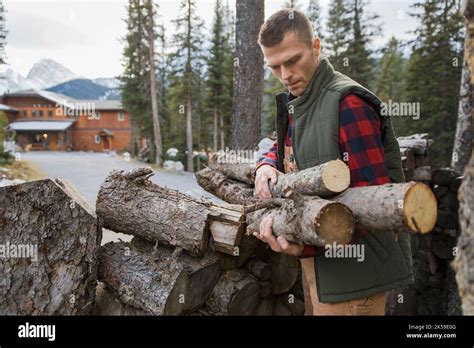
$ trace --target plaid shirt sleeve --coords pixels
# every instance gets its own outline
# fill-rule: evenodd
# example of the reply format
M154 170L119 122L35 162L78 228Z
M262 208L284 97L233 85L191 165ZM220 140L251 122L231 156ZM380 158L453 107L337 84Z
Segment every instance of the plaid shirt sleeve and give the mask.
M340 102L340 128L339 132L340 148L342 158L346 163L350 170L351 183L349 187L356 187L385 184L390 182L381 134L379 117L371 106L355 95L348 95ZM324 247L305 246L302 254L299 258L312 257L324 251ZM356 230L356 232L350 244L354 243L368 231Z
M277 141L275 141L273 145L271 147L268 152L262 154L262 156L258 159L254 173L259 167L260 167L264 165L271 165L272 167L277 168Z

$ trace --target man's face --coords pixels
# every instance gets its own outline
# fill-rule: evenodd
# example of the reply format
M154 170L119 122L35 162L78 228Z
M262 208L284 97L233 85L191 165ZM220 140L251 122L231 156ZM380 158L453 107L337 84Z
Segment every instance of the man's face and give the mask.
M302 95L309 83L317 67L319 55L319 51L320 43L319 38L314 38L312 48L300 40L297 34L293 32L288 32L284 37L281 43L272 47L268 47L260 46L266 61L267 65L271 70L273 74L277 77L294 96L298 96Z

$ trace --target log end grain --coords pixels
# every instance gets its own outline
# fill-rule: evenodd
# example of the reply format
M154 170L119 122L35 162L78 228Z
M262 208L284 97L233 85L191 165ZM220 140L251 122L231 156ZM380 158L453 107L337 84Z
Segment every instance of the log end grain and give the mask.
M325 187L330 191L335 193L339 193L343 191L349 187L350 183L350 171L347 165L343 161L339 160L335 160L327 162L322 173L322 179Z
M352 238L355 225L353 214L349 208L343 204L336 202L331 202L323 207L318 213L314 220L315 229L319 231L319 238L324 241L324 244L347 244Z
M424 234L432 231L435 226L437 218L437 202L434 194L428 186L422 183L414 183L407 191L404 198L403 209L407 225L411 231Z

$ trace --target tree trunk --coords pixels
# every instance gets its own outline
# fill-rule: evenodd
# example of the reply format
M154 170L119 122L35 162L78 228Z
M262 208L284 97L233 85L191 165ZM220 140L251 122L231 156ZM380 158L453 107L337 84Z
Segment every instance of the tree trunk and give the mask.
M101 186L98 196L96 206L97 213L103 226L114 231L140 236L150 241L180 247L197 256L203 255L207 247L210 231L215 238L222 231L234 235L237 243L245 230L244 214L239 211L214 205L208 202L193 198L178 191L160 187L147 179L154 174L151 168L137 168L129 172L119 171L112 172Z
M252 259L248 261L247 261L245 265L245 267L253 276L262 281L266 281L270 279L272 274L270 265L267 263L261 260L256 259Z
M474 6L471 1L464 0L463 9L465 18L466 28L463 66L460 89L460 93L458 115L455 138L451 165L457 172L462 173L470 158L472 150L472 121L474 109L473 108L473 85L474 79L473 75L474 65L474 57L473 53L474 47Z
M217 107L215 104L213 107L213 151L216 152L218 151L218 131L219 133L218 126L218 116Z
M93 207L65 180L56 178L30 182L24 184L4 187L0 188L0 315L82 315L91 314L95 298L95 290L97 275L97 253L102 237L102 231L98 224Z
M235 180L230 179L219 171L206 168L199 171L196 174L197 183L207 191L229 203L246 205L254 203L258 200L254 195L253 189L246 184Z
M155 62L154 48L155 42L154 11L153 6L153 1L150 1L147 5L149 13L147 14L148 20L148 35L149 55L150 65L149 70L151 102L153 128L154 132L155 152L155 162L158 166L162 167L163 157L163 150L161 130L159 119L157 99L156 85Z
M263 55L257 41L260 27L263 23L264 19L264 0L237 0L236 5L236 58L234 65L234 94L232 120L231 143L231 148L237 150L255 150L259 140L260 134L260 119L263 90Z
M474 156L471 156L470 162L465 169L463 182L459 190L458 196L460 201L459 216L459 221L462 232L458 240L458 248L456 258L454 262L454 267L456 271L456 277L459 290L459 294L462 300L462 310L464 315L474 315L474 229L473 225L474 217Z
M341 244L347 243L351 240L355 223L351 210L342 204L321 199L317 197L301 197L295 197L295 200L282 200L281 207L263 209L247 214L247 233L259 231L259 227L262 220L268 216L273 216L273 232L275 236L283 236L289 241L294 243L321 246L334 243Z
M271 271L271 285L273 294L282 294L288 292L294 285L297 280L298 276L298 272L299 266L298 258L294 256L282 253L276 253L270 250L267 261L269 263Z
M178 315L192 313L201 307L210 295L220 275L220 269L216 259L212 256L201 258L193 258L183 253L179 247L173 251L162 247L155 246L156 253L149 255L146 250L141 250L129 243L121 242L117 243L108 243L100 248L100 259L98 276L100 281L104 282L119 298L121 302L153 315Z
M364 228L375 231L392 231L396 232L405 231L416 233L427 233L433 230L436 223L437 215L437 204L435 196L429 187L425 184L413 182L399 184L391 184L351 188L331 199L350 207L357 220L357 224Z
M150 315L150 313L123 303L120 300L111 290L109 290L105 284L101 282L98 283L96 294L96 299L94 311L94 315L105 316L117 316L121 315L126 316L131 316L138 315L136 316Z
M211 313L215 315L252 315L261 300L261 286L258 281L249 275L246 271L240 269L238 270L231 270L226 272L221 276L210 297L206 302L206 308Z

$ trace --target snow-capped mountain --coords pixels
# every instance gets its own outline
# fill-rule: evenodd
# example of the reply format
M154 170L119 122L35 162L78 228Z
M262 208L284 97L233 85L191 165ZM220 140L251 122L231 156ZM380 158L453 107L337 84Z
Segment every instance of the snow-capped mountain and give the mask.
M42 59L34 64L28 73L27 78L34 88L39 89L43 89L51 87L70 80L76 79L79 77L67 68L61 64L51 59Z
M10 68L0 72L0 95L7 93L11 93L20 90L30 89L49 90L64 94L77 99L104 99L108 100L115 99L120 99L119 80L115 78L103 78L87 79L77 75L63 65L51 59L41 59L30 69L26 78L14 70Z
M119 88L120 84L120 80L116 78L97 78L92 80L95 83L103 86L108 88L115 89Z
M0 94L5 93L3 92L20 90L32 88L32 86L28 80L20 74L14 70L9 68L4 71L0 73Z

